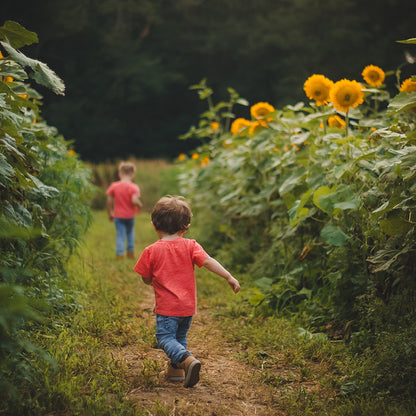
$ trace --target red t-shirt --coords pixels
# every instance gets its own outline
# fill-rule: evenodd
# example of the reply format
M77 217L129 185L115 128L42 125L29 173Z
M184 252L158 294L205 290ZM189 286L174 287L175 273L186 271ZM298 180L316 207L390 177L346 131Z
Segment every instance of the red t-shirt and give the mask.
M106 192L109 195L113 196L114 200L114 217L119 218L133 218L138 211L138 207L134 206L132 203L132 196L136 195L140 198L140 191L139 186L131 182L117 181L110 185Z
M194 315L196 310L196 286L194 270L194 264L201 268L203 261L209 256L204 250L195 240L179 237L173 240L159 240L146 248L133 269L144 278L152 278L152 283L155 293L155 302L156 300L155 312L161 315L182 317Z

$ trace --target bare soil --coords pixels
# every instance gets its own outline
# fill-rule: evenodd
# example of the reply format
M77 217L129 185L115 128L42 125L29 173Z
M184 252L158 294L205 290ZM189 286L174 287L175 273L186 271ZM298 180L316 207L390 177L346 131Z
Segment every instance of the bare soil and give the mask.
M297 392L301 386L305 391L313 393L321 389L316 381L302 381L298 369L280 365L268 370L275 376L288 381L280 387L272 386L262 381L261 370L239 359L239 346L227 343L217 324L216 319L205 306L200 303L188 336L188 348L202 363L199 383L192 388L186 388L180 383L168 382L158 377L159 371L167 367L167 358L163 351L154 346L152 347L138 340L136 344L129 344L114 352L117 358L123 361L128 366L128 376L132 388L126 398L135 403L138 409L148 408L149 415L208 415L212 416L233 415L285 415L283 400L289 389ZM149 287L144 287L145 300L138 306L137 318L150 327L154 327L153 300L153 293ZM153 369L149 368L149 362L155 364Z

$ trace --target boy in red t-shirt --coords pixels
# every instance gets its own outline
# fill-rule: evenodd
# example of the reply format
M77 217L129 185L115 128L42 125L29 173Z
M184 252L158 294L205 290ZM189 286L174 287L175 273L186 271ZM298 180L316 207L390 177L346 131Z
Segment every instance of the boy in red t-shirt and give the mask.
M194 271L195 264L199 267L203 266L226 280L236 294L240 289L239 282L217 261L208 255L196 241L182 237L189 227L192 215L190 207L182 197L174 197L168 196L160 199L153 209L151 216L153 225L159 237L158 241L145 248L134 269L140 275L145 283L153 286L155 294L156 336L159 345L171 360L167 373L168 379L172 381L184 379L184 387L192 387L199 381L200 361L193 357L187 349L187 336L193 316L196 311L196 285Z
M112 183L106 191L107 197L107 209L109 220L114 222L116 230L116 257L119 259L124 258L125 243L126 243L127 255L128 258L135 258L134 253L134 234L135 214L139 212L142 203L140 199L140 190L138 186L132 182L134 178L136 168L134 164L130 162L121 162L118 169L120 180Z

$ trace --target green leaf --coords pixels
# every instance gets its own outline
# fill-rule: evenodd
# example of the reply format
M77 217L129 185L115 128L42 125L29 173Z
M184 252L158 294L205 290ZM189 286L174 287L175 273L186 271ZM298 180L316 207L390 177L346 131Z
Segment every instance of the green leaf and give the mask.
M415 44L416 42L416 38L412 38L405 40L401 40L395 42L401 43L408 44Z
M22 53L14 49L9 43L5 42L0 42L0 43L9 54L11 58L21 65L25 69L29 76L35 80L38 83L49 88L57 94L64 95L65 87L64 82L45 64L37 60L32 59L27 57Z
M338 203L334 204L334 208L338 208L343 210L352 209L356 209L360 206L361 200L358 198L353 198L348 201Z
M322 186L316 190L313 197L313 201L315 205L319 208L323 210L325 210L320 203L319 200L320 197L323 196L331 194L331 191L329 187L327 186Z
M403 219L398 216L395 217L383 220L380 221L380 226L383 232L389 236L393 236L397 235L404 234L409 231L412 226L409 222L404 221Z
M320 234L323 240L329 244L339 247L343 246L348 239L351 237L346 234L339 228L335 226L328 224L326 225L325 225Z
M22 26L16 22L12 21L6 21L4 25L0 29L0 38L7 41L9 44L18 49L24 46L33 44L38 42L38 37L36 33L29 31Z
M273 280L273 279L265 277L263 277L261 278L256 280L255 283L258 287L264 291L270 290L272 288Z
M401 92L396 96L392 99L388 107L388 114L396 113L399 112L407 110L411 108L416 107L416 92L407 93L405 92Z
M283 194L287 193L292 190L295 186L300 185L305 174L305 170L302 166L293 172L283 183L280 187L279 190L279 194Z

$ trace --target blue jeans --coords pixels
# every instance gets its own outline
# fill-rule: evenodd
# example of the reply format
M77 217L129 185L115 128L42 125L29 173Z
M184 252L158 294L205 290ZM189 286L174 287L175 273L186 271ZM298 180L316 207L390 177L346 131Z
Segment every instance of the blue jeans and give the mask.
M192 320L192 316L184 317L176 317L160 315L156 314L156 337L160 348L163 349L166 354L173 364L179 363L185 353L192 355L187 349L187 336Z
M126 219L124 218L114 218L114 222L116 230L116 255L124 255L125 249L125 241L127 241L127 251L134 251L134 233L135 217Z

